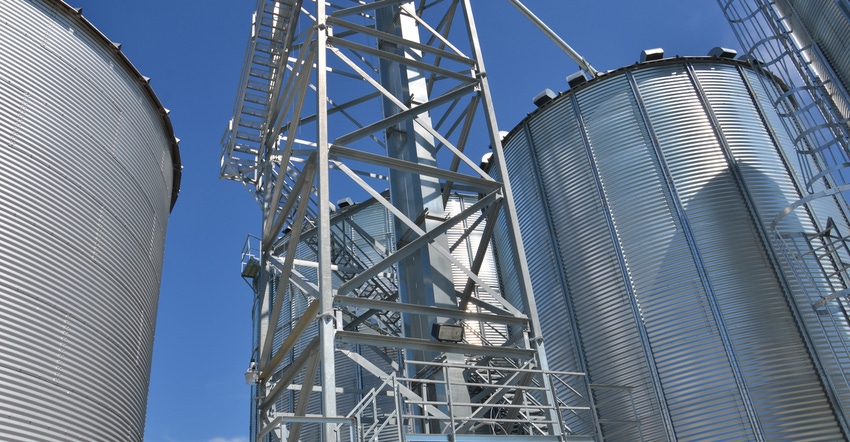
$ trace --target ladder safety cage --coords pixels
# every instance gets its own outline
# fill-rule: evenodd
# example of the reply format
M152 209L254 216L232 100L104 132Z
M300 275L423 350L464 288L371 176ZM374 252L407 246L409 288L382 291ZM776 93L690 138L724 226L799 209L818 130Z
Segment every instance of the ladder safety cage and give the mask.
M829 242L829 236L800 232L793 215L814 219L818 231L835 231L840 226L843 231L850 222L847 218L848 209L845 194L850 188L850 109L846 94L824 56L795 15L793 8L783 0L717 0L755 70L765 74L764 78L775 78L785 85L781 91L765 85L765 90L773 94L773 104L779 113L782 126L791 138L797 157L788 159L798 167L794 170L801 189L800 197L770 220L772 239L789 262L799 267L800 284L810 286L816 299L815 308L845 296L850 285L850 273L836 253L814 254L816 268L822 268L830 281L830 287L816 287L806 281L808 270L799 253L792 251L800 246L788 244L792 237L807 237L809 243L806 247L816 250L833 247ZM835 205L842 208L842 213L818 213L818 199L832 199Z

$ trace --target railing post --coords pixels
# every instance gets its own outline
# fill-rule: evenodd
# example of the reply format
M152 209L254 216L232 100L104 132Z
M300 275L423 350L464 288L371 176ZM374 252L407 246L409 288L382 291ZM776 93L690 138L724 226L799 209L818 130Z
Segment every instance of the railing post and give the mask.
M552 396L554 399L553 406L558 418L558 423L565 435L566 433L566 427L560 407L560 402L558 399L557 389L554 381L555 377L552 373L544 372L543 375L549 378L549 387L551 391Z
M589 380L588 376L584 376L584 380L588 397L587 399L588 401L591 413L591 417L597 437L601 440L598 442L603 442L604 440L602 435L601 426L599 422L598 413L595 404L595 400L591 384Z
M401 395L398 386L398 381L394 373L391 377L393 390L396 404L397 426L398 436L398 440L402 442L406 440L405 436L404 425L404 420L403 405L401 399Z
M446 382L447 413L450 418L450 429L449 436L450 440L454 440L454 436L456 428L455 421L455 416L453 412L453 405L451 387L451 378L449 377L448 368L443 366L441 369L443 372L443 377Z

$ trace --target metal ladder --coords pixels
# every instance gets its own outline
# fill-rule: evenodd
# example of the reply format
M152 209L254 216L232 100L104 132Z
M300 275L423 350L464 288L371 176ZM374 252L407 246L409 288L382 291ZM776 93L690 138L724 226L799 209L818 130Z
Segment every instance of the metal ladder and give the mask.
M717 0L754 68L765 78L779 79L786 88L773 97L773 104L778 111L783 125L792 139L800 168L796 176L804 190L799 199L780 212L771 222L772 233L780 244L788 240L789 232L800 229L783 229L782 220L794 211L809 211L805 216L813 219L819 231L834 230L838 224L827 215L817 213L810 204L818 198L832 198L849 214L847 204L841 193L850 190L850 121L842 116L830 92L834 79L818 77L814 68L815 62L823 65L821 53L814 43L799 47L791 33L791 15L782 16L775 0ZM841 277L832 293L822 295L822 299L834 300L849 293L844 287L850 287L847 269L839 265ZM817 256L821 268L835 267L830 254ZM769 92L774 89L765 84L765 89Z

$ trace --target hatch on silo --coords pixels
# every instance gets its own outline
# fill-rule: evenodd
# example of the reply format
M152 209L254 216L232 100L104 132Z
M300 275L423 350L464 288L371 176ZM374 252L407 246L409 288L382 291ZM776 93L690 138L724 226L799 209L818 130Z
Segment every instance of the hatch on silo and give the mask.
M663 48L654 48L652 49L646 49L641 52L640 62L644 62L663 59L664 55L664 51Z
M557 96L551 89L547 88L538 94L533 98L533 102L538 108L543 106L557 97Z
M578 71L566 77L566 79L570 87L570 88L574 88L586 82L588 80L585 76L583 71Z
M727 48L718 46L711 49L708 54L709 56L730 59L734 59L737 54L737 51Z

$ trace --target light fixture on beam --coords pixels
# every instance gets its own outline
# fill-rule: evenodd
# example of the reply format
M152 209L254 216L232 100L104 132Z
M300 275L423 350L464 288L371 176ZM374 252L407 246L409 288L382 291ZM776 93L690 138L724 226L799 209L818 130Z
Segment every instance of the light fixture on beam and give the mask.
M443 324L436 323L432 324L431 335L440 342L450 342L457 343L463 341L463 327L459 325Z
M245 376L246 384L250 385L257 384L259 380L259 371L256 362L252 359L249 366L248 370L245 372Z
M261 268L259 260L253 256L249 256L247 260L243 264L243 268L241 274L243 278L255 278L259 273Z

